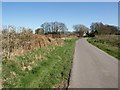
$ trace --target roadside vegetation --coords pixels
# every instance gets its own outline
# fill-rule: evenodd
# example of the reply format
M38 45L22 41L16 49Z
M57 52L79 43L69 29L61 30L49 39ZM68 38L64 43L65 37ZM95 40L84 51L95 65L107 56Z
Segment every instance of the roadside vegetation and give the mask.
M120 51L119 53L120 47L120 39L119 41L120 36L118 35L97 35L99 36L89 38L87 39L88 41L89 42L94 45L106 52L116 58L120 60Z
M5 88L7 87L12 88L16 87L27 88L55 88L60 87L62 84L62 87L66 87L67 86L67 82L68 80L71 67L71 63L74 49L76 39L70 39L68 40L64 40L64 44L63 45L55 46L51 45L51 46L44 47L34 50L30 51L30 52L23 56L19 56L13 59L7 59L2 62L3 70L2 74L3 76L3 87Z
M17 28L14 26L7 26L3 28L2 33L2 39L1 41L2 45L0 45L2 48L2 84L4 88L34 88L66 88L67 86L70 72L73 53L74 52L75 42L77 37L80 38L84 36L87 37L91 37L87 40L91 43L117 58L120 59L118 55L118 45L120 45L120 42L117 37L120 33L120 32L116 26L106 25L97 22L91 24L90 28L86 27L85 25L79 24L73 26L74 31L72 32L68 31L67 27L64 23L55 21L56 22L47 22L43 23L40 27L36 29L34 34L32 29L23 27ZM113 35L108 35L110 34L115 34ZM104 36L100 36L100 34L102 35Z

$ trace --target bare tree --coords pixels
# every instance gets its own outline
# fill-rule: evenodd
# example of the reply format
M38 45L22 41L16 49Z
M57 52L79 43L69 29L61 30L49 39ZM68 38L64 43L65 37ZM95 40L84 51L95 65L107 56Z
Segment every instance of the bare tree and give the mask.
M48 33L50 28L50 23L46 22L44 23L40 26L44 29L44 33Z
M54 33L52 32L56 33L60 32L58 33L62 32L66 32L67 30L67 28L65 24L64 23L55 21L56 22L46 22L41 25L41 26L44 30L44 33Z
M104 23L98 22L94 22L96 23L92 23L90 27L91 31L95 32L96 33L97 31L97 34L116 34L118 31L118 27L110 25L105 24L107 25L102 24Z
M76 32L78 34L81 36L82 36L85 31L87 33L89 30L89 28L84 25L80 24L76 24L78 25L74 25L73 28Z

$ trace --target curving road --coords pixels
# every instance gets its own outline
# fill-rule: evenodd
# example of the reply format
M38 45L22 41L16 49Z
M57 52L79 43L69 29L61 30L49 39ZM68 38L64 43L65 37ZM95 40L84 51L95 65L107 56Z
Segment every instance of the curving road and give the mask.
M69 88L118 88L118 60L109 55L101 50L92 45L85 40L87 39L81 39L77 41L76 44L73 60L73 64L71 74Z

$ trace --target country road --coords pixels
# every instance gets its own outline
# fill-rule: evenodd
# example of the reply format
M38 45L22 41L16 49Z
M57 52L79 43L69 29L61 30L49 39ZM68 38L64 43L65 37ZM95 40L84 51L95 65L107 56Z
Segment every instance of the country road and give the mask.
M69 88L118 88L118 60L109 55L96 47L87 42L87 40L85 39L79 39L76 43L75 51L74 53L72 69L71 74L69 86Z

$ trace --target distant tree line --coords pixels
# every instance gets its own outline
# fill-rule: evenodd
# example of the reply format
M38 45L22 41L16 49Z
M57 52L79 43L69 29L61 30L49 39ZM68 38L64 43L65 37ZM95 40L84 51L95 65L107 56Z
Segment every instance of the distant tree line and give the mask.
M64 23L55 21L56 22L46 22L41 25L41 28L36 29L35 32L37 34L43 34L56 33L66 33L68 29L67 28L65 24Z
M108 25L106 24L104 25L103 23L99 22L94 22L96 23L92 23L90 27L90 30L96 34L117 34L115 35L119 34L120 36L120 31L117 26Z
M73 26L73 29L76 31L74 31L77 35L82 36L83 36L85 32L87 36L92 36L92 37L96 35L105 34L109 34L120 35L120 29L116 26L104 24L101 22L95 22L91 24L90 28L86 27L85 25L79 24Z

